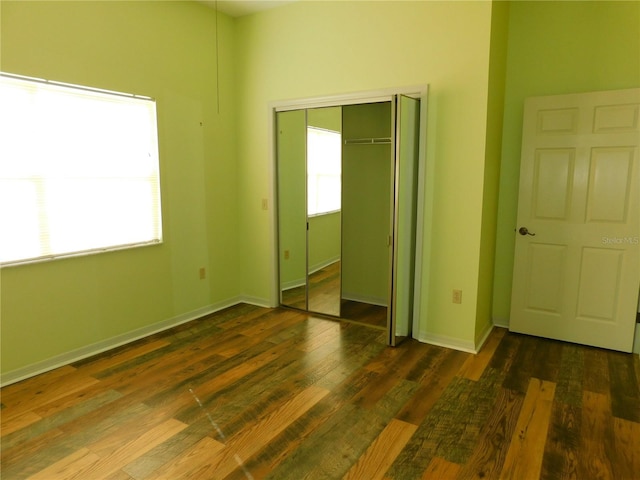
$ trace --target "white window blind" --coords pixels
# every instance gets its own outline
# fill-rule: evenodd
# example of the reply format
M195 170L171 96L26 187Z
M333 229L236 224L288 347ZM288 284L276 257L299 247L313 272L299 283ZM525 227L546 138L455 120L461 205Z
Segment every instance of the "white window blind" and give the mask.
M307 193L308 201L307 205L308 215L318 215L340 210L341 206L341 133L314 127L307 127Z
M80 254L158 243L162 241L162 231L156 113L155 102L151 99L0 74L0 264L7 265Z

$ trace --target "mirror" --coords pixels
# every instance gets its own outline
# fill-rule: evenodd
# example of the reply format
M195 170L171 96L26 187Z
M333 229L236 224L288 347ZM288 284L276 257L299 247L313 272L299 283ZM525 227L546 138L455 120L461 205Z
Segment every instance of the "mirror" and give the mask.
M278 112L276 119L277 137L278 224L279 248L279 267L281 298L281 305L307 310L307 274L306 191L306 110Z
M340 106L314 109L279 112L276 117L278 137L277 142L278 214L281 304L328 315L340 316L341 200L341 113Z
M386 101L282 111L276 113L277 141L276 155L278 215L280 300L282 305L366 324L389 332L389 345L395 345L398 338L409 335L411 330L415 221L418 122L419 100L394 95ZM403 125L410 127L408 136L399 129ZM396 295L395 284L402 284L402 292ZM399 231L405 238L397 239ZM403 317L396 322L396 315Z

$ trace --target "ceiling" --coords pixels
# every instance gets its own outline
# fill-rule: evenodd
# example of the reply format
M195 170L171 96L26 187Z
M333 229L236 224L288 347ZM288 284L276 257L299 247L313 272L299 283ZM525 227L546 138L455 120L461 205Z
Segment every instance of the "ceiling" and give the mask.
M232 17L238 17L251 14L291 3L297 0L211 0L199 0L200 2L205 4L212 8L217 8L217 10Z

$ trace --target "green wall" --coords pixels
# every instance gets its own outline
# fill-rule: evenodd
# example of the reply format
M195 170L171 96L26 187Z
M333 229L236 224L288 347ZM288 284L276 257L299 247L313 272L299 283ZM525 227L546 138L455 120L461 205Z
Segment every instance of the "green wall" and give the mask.
M340 132L342 131L342 122L341 107L330 107L312 108L307 111L307 122L309 126Z
M476 314L475 342L479 344L492 327L492 306L493 294L496 232L498 220L497 211L499 188L503 120L505 80L506 73L509 2L496 2L492 10L491 29L487 119L483 197L478 292L478 304Z
M341 246L341 212L333 212L333 213L314 216L309 218L309 256L308 260L309 268L309 272L312 273L330 264L340 260Z
M276 120L277 136L276 154L277 158L277 175L278 193L277 198L279 238L279 282L286 289L299 286L305 284L306 278L307 249L306 210L306 171L305 167L306 131L306 117L304 109L294 111L278 112Z
M640 2L490 2L486 1L360 2L300 2L234 20L219 14L219 56L216 60L215 12L198 3L177 1L33 2L1 1L0 68L10 72L153 96L158 104L165 243L158 246L10 268L1 270L2 372L8 372L142 328L242 299L270 305L277 301L274 214L261 201L274 198L274 182L271 102L429 83L424 204L420 206L424 230L419 296L421 307L417 337L465 347L475 344L486 328L490 311L497 322L508 322L523 99L531 96L640 86ZM451 289L463 289L463 304L451 303ZM207 267L207 279L198 279L198 268Z
M260 209L261 199L272 195L272 170L269 107L271 101L334 95L393 87L426 84L430 85L426 160L428 193L422 213L426 230L423 253L420 299L422 307L417 336L457 341L469 346L475 339L484 179L490 43L492 3L475 1L375 2L299 2L237 20L239 112L238 135L238 155L240 211L241 272L246 295L275 299L276 286L272 270L275 252L273 241L263 241L274 238L272 216ZM451 290L463 289L464 299L461 305L451 304Z
M391 219L392 197L392 152L390 144L350 144L343 147L343 224L342 247L342 286L343 298L364 302L388 306L390 278L390 248L388 240L392 232ZM368 138L391 138L391 102L383 102L358 105L343 106L343 133L345 140Z
M496 249L493 318L498 324L507 324L509 319L514 246L514 230L516 226L523 103L525 97L640 87L640 2L593 1L577 2L537 2L517 1L510 4L508 47L500 187Z
M14 371L133 331L228 303L241 294L237 242L238 227L236 149L235 145L234 24L228 17L219 14L219 100L216 95L215 11L193 2L23 2L1 1L1 35L0 68L7 72L155 97L159 124L164 240L163 245L1 269L2 373ZM207 279L199 280L199 267L207 268Z

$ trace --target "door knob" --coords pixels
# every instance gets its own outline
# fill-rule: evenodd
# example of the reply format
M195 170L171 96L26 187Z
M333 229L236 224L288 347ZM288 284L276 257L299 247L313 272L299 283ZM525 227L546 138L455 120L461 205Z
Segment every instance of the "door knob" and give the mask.
M518 231L521 235L525 236L526 235L535 236L535 233L530 233L526 227L520 227Z

